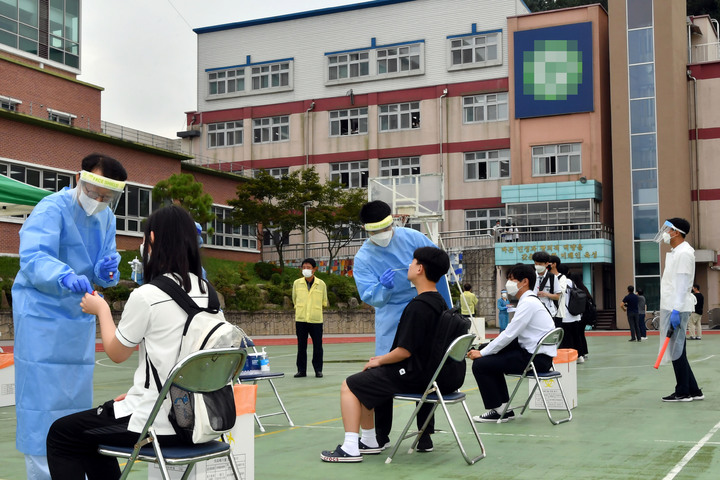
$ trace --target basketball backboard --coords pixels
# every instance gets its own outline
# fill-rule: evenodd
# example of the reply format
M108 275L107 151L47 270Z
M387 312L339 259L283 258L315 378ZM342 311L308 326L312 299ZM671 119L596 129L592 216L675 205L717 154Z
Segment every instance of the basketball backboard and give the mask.
M412 220L421 220L442 221L444 217L444 183L442 174L433 173L429 174L406 175L387 177L377 177L368 179L368 201L382 200L390 206L393 213L406 215Z

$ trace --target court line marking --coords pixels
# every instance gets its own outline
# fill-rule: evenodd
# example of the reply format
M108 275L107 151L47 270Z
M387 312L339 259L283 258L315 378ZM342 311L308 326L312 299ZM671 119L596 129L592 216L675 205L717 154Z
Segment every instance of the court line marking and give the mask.
M686 454L670 471L662 480L670 480L674 479L697 453L703 446L707 444L712 437L720 428L720 422L718 422L706 435L689 450Z

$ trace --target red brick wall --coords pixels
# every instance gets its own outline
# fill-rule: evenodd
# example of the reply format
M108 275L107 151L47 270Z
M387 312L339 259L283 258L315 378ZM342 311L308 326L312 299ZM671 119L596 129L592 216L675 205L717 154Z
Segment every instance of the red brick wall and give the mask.
M19 249L19 231L21 227L21 224L0 221L0 252L17 254Z
M212 196L215 202L221 204L227 204L228 200L236 198L236 191L238 183L236 180L226 178L209 174L200 173L195 171L184 171L181 173L191 174L197 182L203 184L204 191Z

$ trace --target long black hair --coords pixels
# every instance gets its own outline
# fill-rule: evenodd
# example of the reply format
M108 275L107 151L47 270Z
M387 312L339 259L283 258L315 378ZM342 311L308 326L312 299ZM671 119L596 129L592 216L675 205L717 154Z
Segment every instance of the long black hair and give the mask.
M589 298L593 298L589 291L583 282L583 277L581 273L575 272L570 272L567 276L573 283L576 288L580 288L582 290L587 294Z
M189 274L192 273L202 280L202 268L195 224L189 213L177 204L161 208L152 213L145 223L144 234L144 247L142 259L145 283L149 283L156 277L170 273L176 277L186 292L190 292L192 285ZM200 290L205 293L204 281L200 281ZM151 245L150 233L153 232L154 240Z

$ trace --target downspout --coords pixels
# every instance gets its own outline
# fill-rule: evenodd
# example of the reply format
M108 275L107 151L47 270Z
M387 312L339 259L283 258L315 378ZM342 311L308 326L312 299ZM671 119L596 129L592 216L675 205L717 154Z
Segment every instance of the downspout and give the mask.
M696 236L695 248L699 247L701 235L701 229L699 211L700 194L699 183L699 156L698 152L699 142L699 131L697 123L698 117L697 78L691 75L692 71L688 69L686 73L688 78L693 81L693 116L694 138L694 153L691 160L694 162L694 169L691 165L691 172L693 172L695 179L695 195L696 197L694 209L694 223L695 221L697 235Z
M444 174L443 166L444 167L443 151L444 129L443 102L443 99L447 96L448 92L448 88L445 88L442 94L439 98L440 102L439 109L440 120L439 125L440 140L439 147L440 163L439 165L441 174Z
M309 143L310 139L309 130L309 113L314 110L315 106L315 102L313 100L310 106L306 111L305 116L305 156L306 162L305 164L307 168L309 165L309 161L310 147Z
M691 29L691 23L687 23L687 38L688 46L687 44L688 52L688 63L691 64L693 63L692 58L692 50Z

